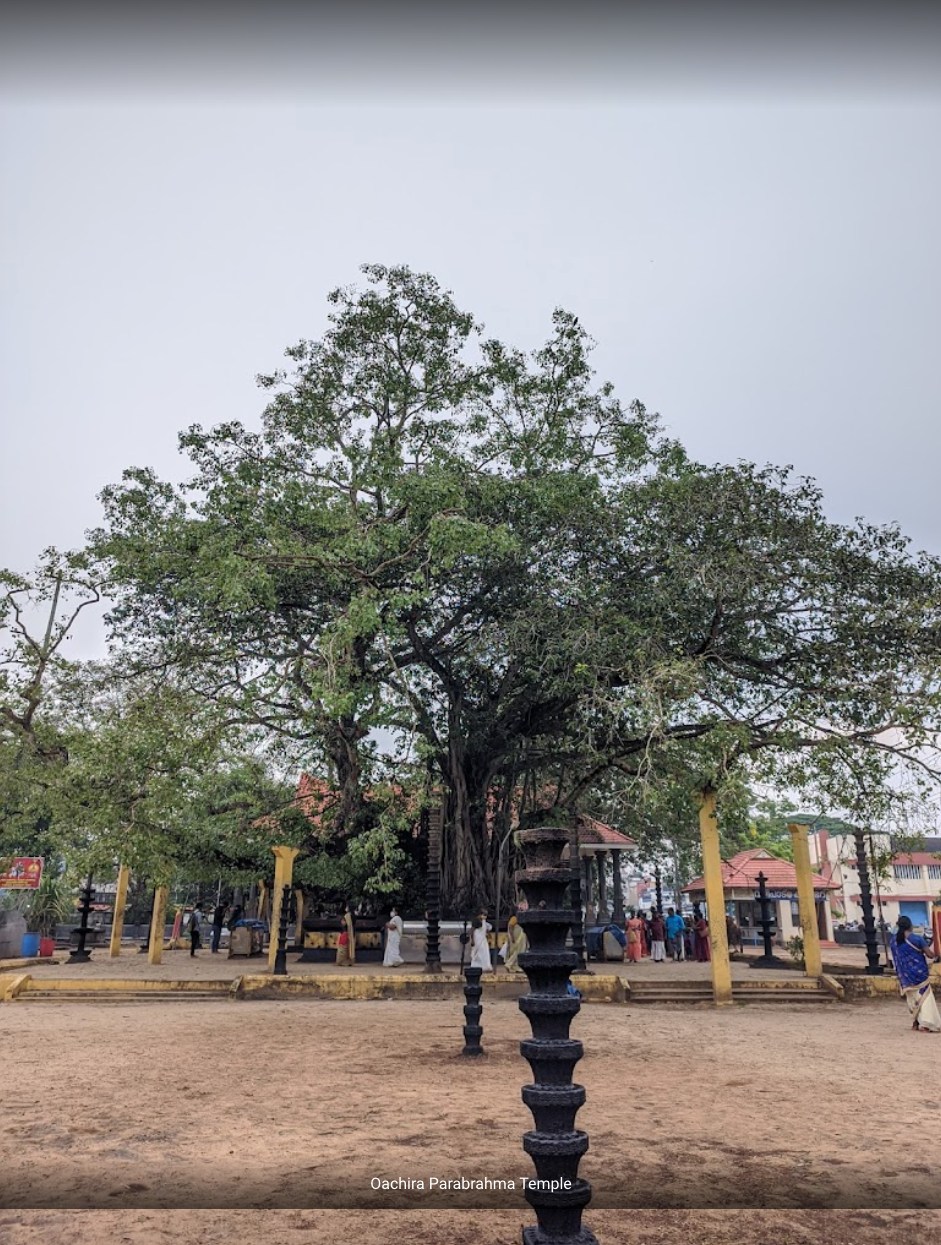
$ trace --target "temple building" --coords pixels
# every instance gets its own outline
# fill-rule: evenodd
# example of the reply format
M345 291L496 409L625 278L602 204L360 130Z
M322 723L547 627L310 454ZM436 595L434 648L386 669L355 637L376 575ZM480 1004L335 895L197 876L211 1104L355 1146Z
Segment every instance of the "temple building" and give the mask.
M742 851L721 864L726 912L733 917L742 930L744 943L755 944L761 942L760 907L758 900L759 874L763 874L776 926L776 941L783 945L800 932L800 924L795 864L774 855L763 847ZM834 935L830 896L838 887L837 883L815 872L813 880L819 939L823 943L833 943ZM684 891L693 902L703 903L706 899L704 878L696 878L685 887Z
M625 891L622 853L632 852L637 846L635 841L612 827L589 816L582 814L577 817L577 844L582 873L582 900L587 924L613 922L622 924L625 917ZM608 884L608 859L611 863L610 890ZM565 849L562 859L569 860L569 850Z

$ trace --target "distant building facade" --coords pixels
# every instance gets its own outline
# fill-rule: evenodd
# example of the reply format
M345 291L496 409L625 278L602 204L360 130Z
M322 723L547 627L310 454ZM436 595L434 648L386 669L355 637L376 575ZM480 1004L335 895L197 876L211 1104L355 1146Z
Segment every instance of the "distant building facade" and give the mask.
M870 863L870 878L875 916L878 922L881 908L882 918L888 926L895 926L900 915L908 916L917 930L930 927L933 902L941 901L941 837L926 839L923 850L911 852L900 850L889 834L867 832L865 838L868 859L871 845L877 858L891 857L887 872L878 877ZM835 924L862 924L861 892L853 833L828 829L811 829L808 838L812 865L833 884L831 906Z

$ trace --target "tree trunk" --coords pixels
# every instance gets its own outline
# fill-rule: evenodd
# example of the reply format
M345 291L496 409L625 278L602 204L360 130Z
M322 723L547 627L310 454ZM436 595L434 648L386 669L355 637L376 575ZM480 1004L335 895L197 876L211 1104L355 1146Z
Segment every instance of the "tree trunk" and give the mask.
M369 732L353 718L348 716L329 724L324 730L328 755L334 770L335 782L340 798L334 812L333 829L336 836L345 837L355 832L357 819L362 809L362 760L358 744Z
M444 911L454 916L465 915L484 907L492 911L495 906L495 855L491 869L490 835L487 824L487 802L489 774L480 774L467 754L460 726L460 701L449 710L449 733L447 762L448 812L442 857L442 905Z

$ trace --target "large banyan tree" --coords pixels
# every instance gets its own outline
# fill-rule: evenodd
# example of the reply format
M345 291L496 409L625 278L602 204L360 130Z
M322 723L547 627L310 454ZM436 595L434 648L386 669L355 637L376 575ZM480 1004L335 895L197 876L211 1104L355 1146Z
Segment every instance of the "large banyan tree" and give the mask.
M887 761L900 759L932 777L938 719L941 576L937 559L913 555L897 530L828 522L815 486L774 468L697 465L637 401L624 406L590 369L591 342L573 314L555 311L547 344L530 355L490 338L432 277L401 268L367 267L365 289L333 292L327 332L288 350L289 368L258 379L270 396L257 431L236 423L190 428L179 439L194 472L183 488L136 468L103 494L106 516L91 545L108 569L112 633L141 669L173 669L175 679L337 786L332 832L343 838L361 829L366 783L411 761L413 777L448 793L443 887L455 909L493 897L497 848L512 818L536 806L578 807L606 775L649 775L661 753L675 759L685 746L710 762L704 782L746 757L769 773L773 757L789 783L807 776L808 757L822 782L877 782Z

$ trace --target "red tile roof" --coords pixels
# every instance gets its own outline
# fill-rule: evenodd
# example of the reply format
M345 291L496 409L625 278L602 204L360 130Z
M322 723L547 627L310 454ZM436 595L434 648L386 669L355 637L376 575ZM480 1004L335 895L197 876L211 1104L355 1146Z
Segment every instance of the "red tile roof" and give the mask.
M613 850L629 850L636 847L635 841L610 826L584 814L580 814L578 819L579 825L579 840L581 844L590 844L609 847Z
M894 864L935 865L941 863L941 857L937 854L931 852L921 851L915 851L908 853L901 853L894 856L892 862Z
M722 862L723 889L757 889L759 872L763 872L770 890L790 889L796 891L796 871L793 863L774 856L764 848L756 848L738 853L729 860ZM816 873L812 877L815 890L838 889L838 884ZM683 888L684 892L704 891L704 880L701 876Z

